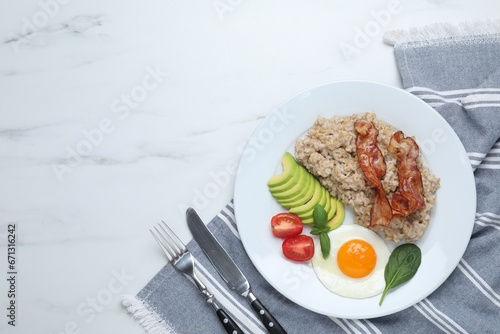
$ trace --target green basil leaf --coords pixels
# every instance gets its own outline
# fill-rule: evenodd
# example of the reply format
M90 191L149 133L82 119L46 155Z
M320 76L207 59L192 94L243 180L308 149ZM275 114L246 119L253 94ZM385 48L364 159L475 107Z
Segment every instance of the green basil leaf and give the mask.
M325 227L328 219L328 215L324 208L319 204L317 204L314 208L313 212L313 216L314 226L319 227Z
M330 230L331 229L327 226L323 227L315 227L311 229L310 234L316 235L320 235L320 234L329 232Z
M331 247L329 235L326 233L321 233L319 236L322 255L324 259L327 259L330 253L330 249Z
M413 244L402 244L394 249L390 256L385 268L384 276L386 285L380 300L379 304L380 306L389 290L406 282L412 278L416 274L421 262L421 251L419 247Z
M312 228L310 232L310 234L315 235L320 235L322 233L322 229L320 228L315 228L317 227L313 228Z

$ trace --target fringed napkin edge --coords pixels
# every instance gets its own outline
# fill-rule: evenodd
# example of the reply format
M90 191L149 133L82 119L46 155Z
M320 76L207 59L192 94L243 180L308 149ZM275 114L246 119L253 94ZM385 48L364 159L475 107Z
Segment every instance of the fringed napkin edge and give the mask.
M383 36L383 39L386 44L393 45L400 43L419 42L423 42L427 43L431 40L458 37L463 38L475 36L496 34L500 34L500 19L486 19L482 20L477 20L467 21L455 24L449 23L435 23L420 27L416 27L405 29L396 29L385 32Z
M151 334L177 334L177 332L163 320L161 318L147 303L142 301L135 297L130 295L123 295L122 298L122 304L126 309L131 316L136 319L141 326L145 329L146 333Z

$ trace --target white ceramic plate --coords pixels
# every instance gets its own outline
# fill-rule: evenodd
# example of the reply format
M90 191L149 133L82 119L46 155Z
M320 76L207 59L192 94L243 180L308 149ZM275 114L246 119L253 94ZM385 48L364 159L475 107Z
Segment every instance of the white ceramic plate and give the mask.
M310 310L330 316L355 319L379 317L400 311L416 303L429 295L443 283L458 264L468 244L474 223L476 200L475 184L470 164L464 148L453 129L436 111L419 99L401 89L370 82L349 81L329 83L310 89L291 98L281 104L266 117L249 140L240 162L235 184L235 213L241 239L248 254L257 269L270 284L290 300ZM401 130L407 135L416 137L425 160L431 171L441 178L441 186L437 193L436 205L432 212L429 226L417 244L422 249L422 263L417 273L409 282L389 292L382 306L378 306L379 296L363 299L353 299L341 297L327 290L316 277L310 263L295 263L284 258L281 251L281 240L272 236L270 222L272 215L285 210L271 197L266 185L268 179L281 171L280 161L285 151L293 152L296 139L304 135L318 116L348 115L366 111L374 111L377 117ZM352 224L353 212L348 208L344 224Z

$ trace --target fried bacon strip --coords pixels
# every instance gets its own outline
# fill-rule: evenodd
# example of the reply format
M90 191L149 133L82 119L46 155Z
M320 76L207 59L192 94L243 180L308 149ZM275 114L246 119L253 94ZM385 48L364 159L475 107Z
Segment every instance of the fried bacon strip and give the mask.
M388 226L392 219L393 215L393 211L384 191L383 187L377 187L374 197L374 204L372 207L370 214L370 226L377 226L375 225L384 226Z
M392 209L387 198L380 179L386 174L386 166L384 158L377 144L378 131L373 123L363 120L359 120L355 122L354 127L357 134L356 139L356 152L358 160L364 175L368 181L372 183L376 188L374 199L374 203L371 210L370 217L370 226L380 225L384 226L388 226L392 218Z
M396 155L398 166L397 172L399 181L399 185L398 189L393 195L391 207L393 215L405 217L425 206L423 192L422 177L417 165L417 159L419 155L419 148L416 142L411 137L405 137L402 131L397 131L391 138L388 148L390 152Z

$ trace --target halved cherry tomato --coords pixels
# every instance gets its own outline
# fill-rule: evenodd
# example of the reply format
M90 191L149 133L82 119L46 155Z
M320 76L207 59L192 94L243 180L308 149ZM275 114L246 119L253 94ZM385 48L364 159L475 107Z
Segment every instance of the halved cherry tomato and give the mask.
M303 228L303 224L301 218L294 214L286 212L283 213L279 213L272 217L271 222L273 235L279 238L285 238L293 236L301 235Z
M291 237L285 239L282 244L282 248L284 256L289 259L295 261L302 262L310 260L314 254L314 243L313 239L309 236L305 235L300 235Z

